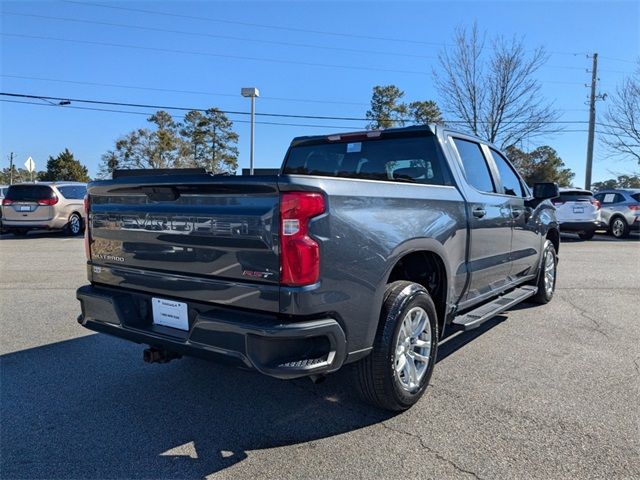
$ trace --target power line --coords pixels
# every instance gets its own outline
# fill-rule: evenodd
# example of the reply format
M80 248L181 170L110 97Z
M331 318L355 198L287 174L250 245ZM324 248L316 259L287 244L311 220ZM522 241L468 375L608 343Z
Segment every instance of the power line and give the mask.
M187 31L118 23L61 17L11 12L4 11L3 15L10 15L37 18L60 21L126 28L139 30L195 36L257 43L317 49L321 49L371 55L384 55L398 57L403 57L429 59L435 59L438 57L433 56L374 50L355 49L351 48L337 47L289 42L257 39L242 37Z
M388 42L393 42L410 43L424 45L444 46L449 45L445 42L433 42L416 40L353 34L349 33L325 31L275 25L255 23L214 18L203 16L196 16L152 10L103 4L90 2L82 2L70 0L61 0L65 3L67 3L118 10L149 14L194 20L252 27L278 30L302 33L306 34L310 33L337 37L356 38L368 40L378 40Z
M136 108L146 108L164 110L187 111L206 111L206 108L192 107L185 107L162 105L132 103L126 102L120 102L60 97L4 92L0 92L0 95L11 97L43 100L68 101L77 103L81 103L112 106L120 106ZM256 116L309 119L330 120L357 121L367 121L369 119L358 117L322 116L314 115L304 115L257 112ZM250 112L226 110L220 110L223 114L240 115L249 115Z
M26 94L9 92L0 92L0 96L27 99L49 101L64 101L89 104L111 106L118 106L132 108L145 108L157 110L190 111L206 111L206 108L173 106L135 103L73 98ZM370 121L370 119L361 117L328 116L288 114L262 112L257 112L256 116L274 117L281 118L292 118L318 120L327 120L356 121L361 122ZM557 120L553 121L540 122L528 121L520 121L508 122L508 124L526 124L537 123L562 125L581 124L588 124L587 120ZM250 115L250 112L224 110L220 110L221 113L232 115ZM465 124L465 121L449 120L445 120L445 123L454 124ZM398 119L402 121L408 122L412 119ZM607 126L607 124L597 123L600 125ZM477 123L490 123L481 121Z
M329 128L345 130L353 130L358 128L354 126L321 125L315 124L304 124L292 123L272 122L256 121L256 124L266 125L281 126L309 127L314 128ZM110 109L89 107L85 107L69 105L61 108L112 113L132 114L139 115L151 115L155 112L147 112L124 110ZM0 102L31 105L45 107L54 107L55 105L50 104L16 100L0 99ZM589 130L569 129L564 129L562 133L587 133ZM234 123L250 123L250 120L233 120ZM184 118L184 116L176 116L176 118ZM366 127L361 127L359 128L364 129Z
M621 62L635 65L639 64L640 60L640 58L636 60L630 60L617 58L606 56L602 56L601 54L600 58L603 58L609 60Z
M396 70L373 67L333 64L287 60L224 54L189 50L173 49L106 42L102 42L86 40L70 39L55 37L32 35L12 33L0 32L0 35L11 37L27 38L31 39L53 41L120 48L125 48L168 53L192 55L253 61L282 64L289 64L316 67L337 68L341 69L358 70L421 75L427 75L427 72L406 70Z
M156 112L148 112L100 108L68 105L60 108L102 112L112 113L131 114L149 116ZM303 124L293 123L273 122L257 121L254 123L264 125L284 126L307 127L329 128L351 130L357 127L351 126L322 125L314 124ZM53 104L16 100L0 99L0 102L8 103L32 105L47 107L54 107L58 105L51 105ZM233 123L250 123L250 120L240 120L234 119ZM182 119L185 117L178 115L174 117Z
M373 67L335 64L330 64L279 59L222 54L190 50L171 49L165 48L105 42L33 35L13 33L0 32L0 35L11 37L27 38L37 40L55 41L109 47L134 49L166 53L191 55L233 59L283 64L299 65L313 67L335 68L353 70L375 71L379 72L421 75L428 75L429 73L424 71L406 70L396 70ZM543 83L556 84L568 84L577 85L582 83L574 82L552 81L543 81ZM542 66L544 67L577 70L584 70L580 67L558 66Z
M118 88L173 93L179 93L212 96L221 96L225 97L238 98L238 94L207 92L209 91L188 90L172 89L152 87L117 84L97 82L89 82L48 78L9 74L0 74L0 77L42 81L51 82L93 86ZM335 104L342 105L369 106L369 103L332 100L308 99L282 97L262 96L261 94L260 100L266 100L283 101L303 103Z

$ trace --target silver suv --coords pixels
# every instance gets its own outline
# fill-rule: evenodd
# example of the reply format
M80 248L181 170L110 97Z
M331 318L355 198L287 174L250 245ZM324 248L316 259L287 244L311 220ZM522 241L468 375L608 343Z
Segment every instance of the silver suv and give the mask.
M598 192L595 197L601 204L601 213L602 221L607 227L609 232L616 238L624 238L628 236L631 230L640 230L640 189L606 189Z
M25 235L30 229L65 229L69 235L78 235L83 232L85 223L84 200L87 189L86 183L72 182L38 182L12 185L8 188L2 201L2 220L4 230L19 235Z

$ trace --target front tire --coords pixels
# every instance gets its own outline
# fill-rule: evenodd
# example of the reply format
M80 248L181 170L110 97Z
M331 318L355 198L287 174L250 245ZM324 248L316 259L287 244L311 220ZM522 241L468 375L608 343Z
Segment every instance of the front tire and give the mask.
M435 306L429 294L422 285L406 281L398 281L388 284L372 352L356 365L359 388L365 400L378 407L393 411L403 411L415 404L422 396L428 385L436 360L439 331Z
M531 298L535 303L542 304L546 304L550 302L553 297L555 291L557 272L557 257L554 245L551 241L546 240L544 247L542 261L536 285L538 289L537 294Z
M620 239L625 238L629 236L629 227L627 223L624 218L618 216L614 218L611 222L610 227L610 231L612 235L616 238Z

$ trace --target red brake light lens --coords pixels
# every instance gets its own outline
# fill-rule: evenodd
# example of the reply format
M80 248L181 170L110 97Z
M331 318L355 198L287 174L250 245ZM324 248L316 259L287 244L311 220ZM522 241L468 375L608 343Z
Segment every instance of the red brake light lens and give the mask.
M599 200L593 199L592 198L591 203L597 208L595 209L600 209L601 207L601 202Z
M308 226L309 220L325 211L325 203L324 198L320 193L300 192L288 192L282 194L280 200L280 245L281 249L280 276L280 283L290 286L298 286L309 285L317 282L319 278L320 257L319 246L308 234Z
M89 213L89 198L88 194L86 196L85 194L83 201L85 215Z
M8 206L12 205L13 201L11 199L5 198L2 201L2 205L4 206Z
M57 196L56 197L55 195L50 198L41 199L37 201L37 204L43 206L52 206L58 203L59 200Z
M633 211L639 211L640 209L640 204L635 204L637 205L629 205L629 209Z

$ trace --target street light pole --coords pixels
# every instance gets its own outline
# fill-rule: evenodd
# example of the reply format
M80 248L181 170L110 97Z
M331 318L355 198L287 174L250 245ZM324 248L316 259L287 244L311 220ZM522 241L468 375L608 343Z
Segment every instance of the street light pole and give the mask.
M255 98L259 96L259 90L253 86L249 88L242 88L241 93L243 97L251 97L251 108L250 131L250 175L253 175L254 171L254 141L255 119Z
M255 112L255 96L251 96L251 112L250 135L250 175L254 175L254 146Z

